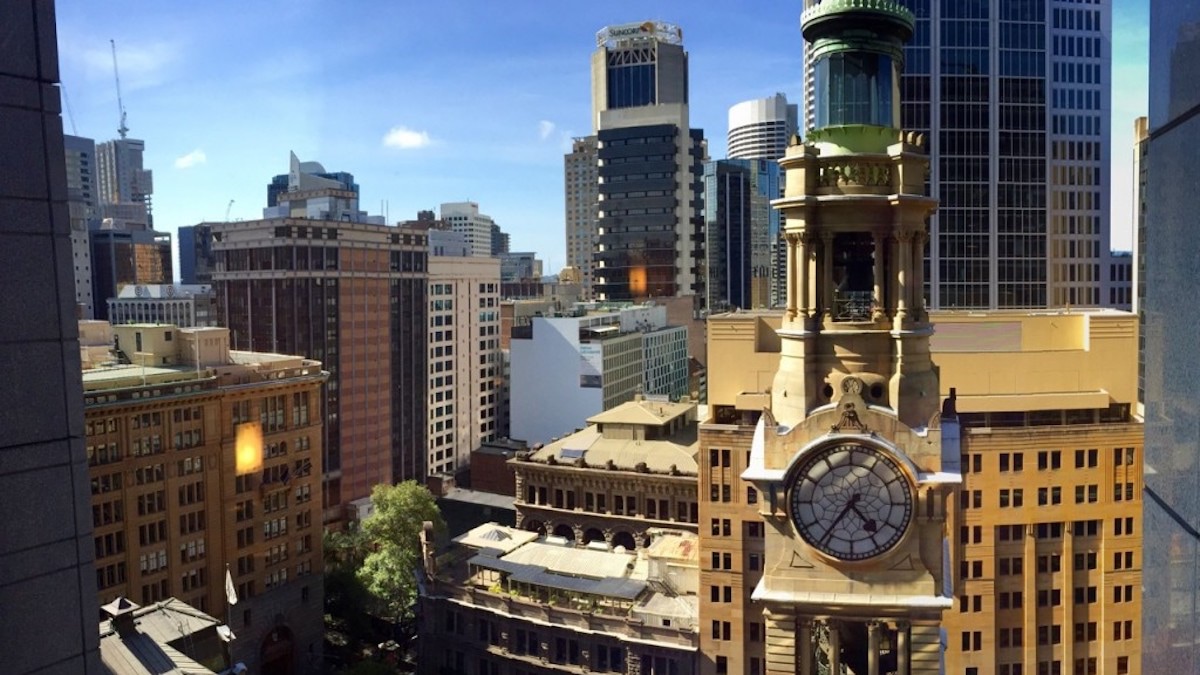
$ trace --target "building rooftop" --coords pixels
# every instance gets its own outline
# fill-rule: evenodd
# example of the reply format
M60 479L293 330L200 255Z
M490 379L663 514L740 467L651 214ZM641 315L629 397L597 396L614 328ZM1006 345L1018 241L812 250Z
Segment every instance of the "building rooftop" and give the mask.
M106 672L112 675L200 675L212 673L223 665L223 644L217 634L218 620L174 598L141 608L123 597L103 607L113 618L100 623L100 655Z
M698 577L698 541L695 534L671 530L656 530L650 547L637 552L605 548L602 543L580 548L557 537L540 537L536 533L488 522L454 539L456 547L445 559L449 562L434 578L432 592L462 592L469 588L537 603L547 603L561 608L612 617L637 617L645 615L669 620L655 622L655 626L673 626L686 632L694 631L698 615L698 602L695 595L674 590L679 573ZM672 579L660 578L656 562L661 551L664 561L672 564ZM694 590L695 583L686 585Z
M588 419L589 427L550 443L526 456L526 460L611 470L623 470L696 476L698 471L696 456L698 449L696 416L697 406L694 402L673 403L639 399L622 404Z

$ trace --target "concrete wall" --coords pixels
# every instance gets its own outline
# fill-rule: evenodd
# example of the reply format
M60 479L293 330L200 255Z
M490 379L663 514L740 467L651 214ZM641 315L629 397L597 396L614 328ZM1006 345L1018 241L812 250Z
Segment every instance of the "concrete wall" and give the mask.
M6 516L0 537L0 649L6 673L99 674L97 605L88 476L83 440L83 407L73 271L60 102L54 4L49 0L8 0L0 5L0 148L0 285L0 315L19 318L0 327L0 362L10 382L0 390L0 511Z
M552 438L571 432L584 424L587 417L602 411L603 392L602 388L582 388L580 384L581 358L579 348L579 320L574 318L556 319L535 318L532 323L533 339L515 339L511 341L510 410L511 436L532 444L549 442Z

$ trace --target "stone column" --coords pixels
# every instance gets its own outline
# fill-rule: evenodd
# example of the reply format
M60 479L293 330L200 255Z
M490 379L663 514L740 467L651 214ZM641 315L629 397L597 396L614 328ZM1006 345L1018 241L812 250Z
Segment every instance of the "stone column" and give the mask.
M830 673L841 673L840 639L840 622L836 620L828 620L827 623L829 629L830 669Z
M877 621L867 622L868 638L868 656L867 675L880 675L880 666L881 624Z
M896 321L897 327L907 319L909 287L911 279L909 273L910 261L909 232L896 232L894 235L893 256L894 261L893 274L896 286Z
M833 250L834 234L830 232L821 232L821 240L820 257L819 262L822 275L819 286L819 308L825 316L830 318L834 315L833 306L834 295L833 272Z
M873 287L873 297L872 320L879 320L885 316L887 310L884 306L886 290L886 279L884 278L886 247L884 235L877 233L873 235L874 244Z
M782 607L772 607L764 611L764 620L766 642L765 647L765 674L770 675L796 675L796 630L797 626L795 615L789 610Z
M908 634L909 626L907 622L902 621L897 623L897 642L896 646L897 656L897 675L910 675L910 663L911 659Z
M785 233L787 271L786 278L787 285L786 314L789 319L794 319L797 314L797 277L804 272L797 263L797 235L793 233Z
M923 232L914 233L911 257L911 261L913 282L912 305L914 317L919 320L925 315L924 294L924 247L929 235Z
M811 295L811 252L810 248L811 238L806 233L797 236L797 253L796 258L799 265L799 288L798 309L803 316L808 317L813 305Z
M816 675L813 640L813 620L807 617L799 617L797 622L796 657L797 675Z

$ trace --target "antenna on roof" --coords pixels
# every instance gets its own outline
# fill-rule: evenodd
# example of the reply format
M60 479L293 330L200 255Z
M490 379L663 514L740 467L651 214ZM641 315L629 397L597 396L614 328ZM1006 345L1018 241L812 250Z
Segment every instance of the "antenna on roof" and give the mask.
M115 46L115 40L110 39L110 43L112 51L114 74L118 99L118 106L120 118L120 124L118 131L120 138L125 139L129 129L126 124L126 112L123 105L120 88L119 72L118 68L116 47Z

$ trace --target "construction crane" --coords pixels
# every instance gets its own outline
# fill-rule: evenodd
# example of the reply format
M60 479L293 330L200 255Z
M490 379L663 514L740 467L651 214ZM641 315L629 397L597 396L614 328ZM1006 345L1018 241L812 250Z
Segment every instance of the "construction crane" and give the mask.
M113 63L120 120L120 124L118 132L121 139L125 139L129 129L126 124L126 112L124 108L121 95L117 55L115 44L115 40L110 39L110 43L112 50Z
M73 114L68 95L65 83L60 82L60 88L62 95L62 97L69 121L71 125L72 135L78 135Z
M229 222L230 211L236 200L231 199L228 204L225 213L224 221Z

